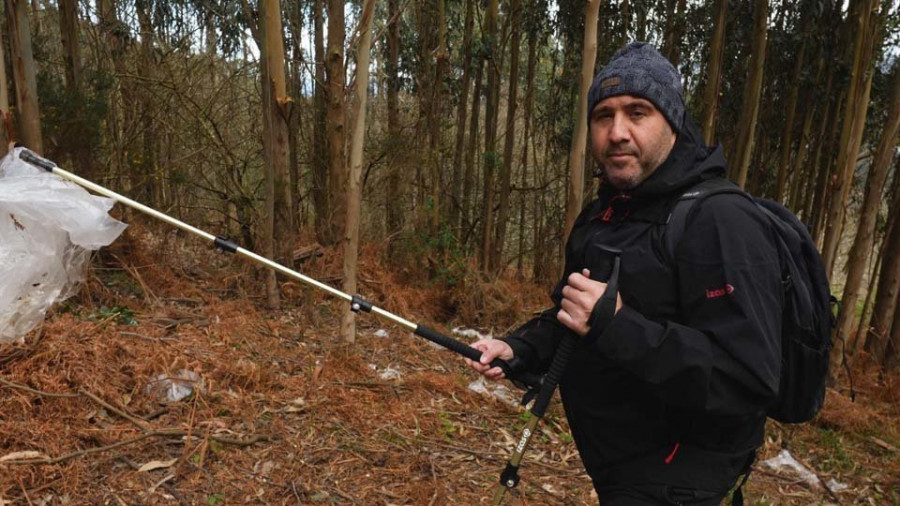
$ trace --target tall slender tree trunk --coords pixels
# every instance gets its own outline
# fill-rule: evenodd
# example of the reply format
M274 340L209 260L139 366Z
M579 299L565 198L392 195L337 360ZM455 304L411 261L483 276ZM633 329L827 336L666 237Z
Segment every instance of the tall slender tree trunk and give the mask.
M386 226L389 254L392 259L396 257L399 235L403 227L403 206L405 191L405 179L403 175L404 167L401 166L403 141L401 131L399 103L400 84L399 71L400 27L400 17L401 13L399 0L389 0L388 7L390 18L388 28L386 44L387 57L385 63L387 75L387 120L389 151L388 158L386 197Z
M888 221L884 250L882 256L883 260L878 282L872 316L864 347L873 357L876 363L883 363L889 338L894 322L894 314L898 305L898 294L900 294L900 157L896 157L894 171L893 194Z
M791 155L793 151L793 141L795 117L799 98L799 92L802 85L804 62L809 38L803 33L803 41L797 55L792 80L793 82L788 100L787 111L785 123L785 132L781 141L775 196L776 200L784 203L787 179L791 165Z
M537 57L537 31L532 28L528 33L528 51L526 77L526 89L524 103L523 137L521 161L522 169L522 180L520 192L521 196L520 211L519 258L517 269L520 277L522 277L523 269L523 260L525 249L525 220L527 179L529 164L529 147L531 143L532 131L532 121L535 97L534 91ZM533 257L533 262L537 261L538 252L535 246ZM532 176L533 185L537 185L537 178ZM540 192L536 190L532 192L536 197ZM538 227L537 219L531 226ZM537 207L537 199L533 204Z
M474 228L475 214L472 204L472 200L475 184L476 173L475 160L478 152L479 128L479 122L484 62L480 57L475 59L475 79L472 97L472 111L470 121L468 145L465 156L465 169L463 181L462 206L462 219L469 229ZM470 231L466 230L464 236L464 243L468 243Z
M850 83L844 114L839 151L837 159L837 177L833 180L831 190L831 201L828 207L822 253L827 275L831 276L835 264L843 228L844 212L850 193L867 115L873 72L871 72L873 52L878 29L877 12L879 0L862 0L860 4L860 11L858 16L856 38Z
M11 61L15 86L19 130L21 141L30 149L39 154L43 154L43 147L40 120L40 111L37 93L36 76L36 66L32 50L31 33L27 0L6 0L7 14L7 23L9 34Z
M326 129L328 136L329 170L330 220L327 226L328 232L325 243L336 244L339 238L343 236L346 217L346 191L348 174L344 154L345 135L344 92L345 85L344 64L344 8L345 4L343 0L327 0L328 33L326 59L325 63L327 78L327 96Z
M568 238L575 220L583 206L584 178L584 164L588 131L588 94L593 77L597 50L597 29L599 14L600 0L589 0L585 5L585 28L583 56L577 112L574 119L575 129L569 155L569 170L570 180L566 210L565 238Z
M74 91L79 89L81 64L80 51L78 40L77 0L59 0L58 4L60 20L60 32L67 90Z
M795 210L803 220L809 220L809 212L807 208L807 201L811 199L811 195L815 187L815 181L816 173L815 168L806 163L812 142L811 136L813 121L819 108L817 103L811 102L806 104L806 109L797 151L790 165L789 169L791 180L790 184L791 190L790 207ZM821 53L817 60L817 71L812 86L819 86L825 70L825 60Z
M747 175L753 151L755 134L762 93L762 88L766 54L767 34L768 0L754 0L754 28L749 72L745 86L742 110L739 122L739 132L734 151L736 155L732 158L736 164L734 170L736 182L743 187L747 184Z
M462 211L463 161L469 93L471 85L472 55L472 45L474 25L474 0L466 0L466 6L463 37L463 50L462 61L463 71L457 113L456 138L452 172L451 194L455 204L451 207L450 222L454 227L462 230L465 221Z
M897 135L900 130L900 64L895 64L891 84L891 95L888 114L882 132L882 136L869 172L863 203L859 215L859 222L856 236L849 254L847 265L848 272L841 302L842 311L839 316L837 331L845 343L849 339L856 313L856 304L859 297L871 247L874 241L876 220L881 203L885 183L897 143ZM832 357L837 367L841 365L842 353Z
M354 104L354 120L351 136L349 185L347 192L347 217L344 241L343 272L343 292L351 294L357 293L357 269L361 199L361 182L365 128L371 41L371 25L376 0L365 0L358 30L360 34L357 57L356 74L356 100ZM345 341L355 342L355 314L348 305L344 311L341 328Z
M479 251L479 264L483 270L489 270L492 263L491 258L493 250L492 242L494 227L494 174L499 158L496 152L496 135L499 104L500 66L498 22L499 0L488 0L488 7L485 15L484 32L486 57L485 62L488 77L486 93L485 122L485 140L483 160L483 214L481 241L481 247Z
M724 39L727 20L728 0L715 0L715 18L712 38L710 43L709 60L706 85L704 91L703 99L704 109L702 122L703 133L706 144L713 145L715 140L716 118L718 109L725 44Z
M292 218L297 231L307 224L301 211L300 186L301 173L299 161L299 140L301 124L300 119L301 114L300 105L303 101L293 104L288 122L290 190L290 207L292 211ZM305 63L302 45L303 19L304 13L300 1L290 6L289 28L288 30L291 34L291 60L288 66L290 76L288 93L292 96L300 97L304 86L302 70Z
M287 95L281 10L278 0L261 0L260 5L260 21L262 76L264 158L266 162L266 202L267 212L264 242L267 253L282 263L287 263L287 256L291 251L289 238L294 230L291 210L289 161L288 122L291 113L292 99ZM279 292L275 276L270 274L267 278L267 300L270 307L278 307L280 302Z
M312 170L312 195L315 218L315 230L318 241L324 244L331 244L330 230L331 200L329 193L329 152L327 129L327 82L325 68L326 57L324 41L324 16L323 12L325 0L313 0L314 38L315 53L313 135L311 141L310 155Z
M510 198L514 152L516 138L515 132L518 92L519 59L521 35L520 29L522 14L519 0L510 0L509 6L511 19L510 23L512 31L510 45L510 71L507 101L507 111L504 153L501 178L500 195L494 250L491 257L492 261L491 270L497 272L503 267L503 256L510 211Z

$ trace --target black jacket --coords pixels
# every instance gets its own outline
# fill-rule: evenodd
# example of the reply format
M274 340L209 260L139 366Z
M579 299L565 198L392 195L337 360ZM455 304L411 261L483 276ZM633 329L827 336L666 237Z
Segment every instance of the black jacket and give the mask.
M598 199L588 205L577 219L566 247L565 274L550 296L556 305L505 338L516 354L535 372L547 369L560 339L581 339L555 319L568 274L590 266L596 243L623 249L619 287L624 306L594 343L580 345L559 387L574 438L586 468L598 489L631 484L656 483L712 490L726 490L742 472L751 453L762 443L766 409L776 398L779 384L782 289L778 257L770 224L749 199L727 194L707 198L695 212L672 256L662 239L673 203L687 190L704 179L724 176L725 159L720 148L705 147L696 126L688 119L668 159L646 181L628 193L602 185Z

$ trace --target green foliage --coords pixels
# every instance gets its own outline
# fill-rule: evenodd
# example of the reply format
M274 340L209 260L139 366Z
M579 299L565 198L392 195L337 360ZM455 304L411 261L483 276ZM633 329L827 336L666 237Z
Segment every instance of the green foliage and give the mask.
M101 306L98 310L90 315L87 319L94 321L101 321L114 320L117 324L135 326L139 324L133 312L126 308L118 306L111 307Z
M225 503L226 496L220 493L216 493L209 496L208 501L208 505L212 506Z

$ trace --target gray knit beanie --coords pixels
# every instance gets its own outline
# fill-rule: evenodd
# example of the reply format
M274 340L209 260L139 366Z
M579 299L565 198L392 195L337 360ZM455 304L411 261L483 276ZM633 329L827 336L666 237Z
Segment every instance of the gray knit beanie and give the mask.
M617 51L610 61L594 78L588 97L588 120L598 103L609 97L621 95L633 95L649 100L662 113L677 134L681 129L685 110L681 77L673 65L652 46L643 42L632 42Z

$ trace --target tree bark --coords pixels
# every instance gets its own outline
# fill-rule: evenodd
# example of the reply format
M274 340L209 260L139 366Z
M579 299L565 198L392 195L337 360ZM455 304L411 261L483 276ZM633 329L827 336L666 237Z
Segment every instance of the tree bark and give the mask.
M475 161L479 144L479 120L481 104L481 97L484 62L480 57L475 59L475 79L472 97L472 111L470 121L468 145L465 156L465 171L463 181L462 204L462 221L467 225L463 235L463 242L468 243L475 221L472 199L475 185Z
M767 36L768 0L754 0L754 25L750 68L744 89L743 102L738 131L739 131L734 151L735 168L734 173L736 182L743 188L747 182L747 175L753 150L755 134L762 93L762 88L766 54Z
M312 195L315 218L315 230L318 241L323 244L330 244L330 229L331 199L329 193L329 152L327 130L327 88L325 65L326 59L324 40L324 27L323 10L325 0L313 0L315 61L314 84L314 107L312 145L310 151L312 171Z
M500 195L496 233L492 257L491 271L498 272L503 266L503 255L510 212L510 200L513 160L516 137L515 130L518 94L519 68L519 59L521 36L521 8L519 0L510 0L509 6L511 18L510 22L512 30L510 44L510 72L508 85L506 127L504 153L501 178Z
M871 69L876 35L879 31L876 11L880 0L866 0L861 2L861 8L855 30L856 38L850 83L843 119L840 146L837 159L837 177L833 180L831 188L831 201L828 207L822 253L827 275L831 276L836 260L843 228L844 212L853 182L857 159L866 121L873 73Z
M704 139L707 145L713 145L715 140L716 122L721 84L722 68L725 47L724 40L727 18L728 0L715 0L715 18L709 54L709 65L707 73L707 80L703 95L704 113L702 122Z
M404 167L401 166L403 141L400 121L399 98L400 89L399 64L401 10L399 0L388 0L389 21L386 44L387 100L388 156L386 198L386 226L389 256L393 259L396 255L404 220L403 207L405 188Z
M43 146L40 121L40 110L37 93L36 76L36 67L32 49L31 32L28 10L28 3L24 0L6 0L11 60L15 85L18 122L21 141L30 149L39 154L43 154Z
M865 340L864 347L874 358L877 363L883 363L887 341L892 329L893 317L897 304L900 291L900 197L900 156L895 160L893 188L893 197L891 203L882 256L882 265L876 291L876 297L872 312L872 317Z
M450 223L461 231L464 226L465 218L462 211L463 161L469 94L471 85L472 57L472 44L474 25L474 0L466 0L466 6L463 39L463 51L462 60L463 70L457 114L456 139L453 162L451 191L454 204L451 208Z
M775 194L775 200L784 203L787 178L791 164L791 156L793 152L793 140L795 119L800 89L802 85L802 74L804 66L804 61L809 38L803 33L803 40L796 58L792 80L792 86L788 101L784 132L781 142Z
M354 121L351 134L349 185L347 192L347 216L344 240L343 271L343 292L350 294L357 294L357 269L361 199L361 182L365 128L371 41L371 25L376 0L365 0L358 30L360 34L357 57L356 74L356 100L354 106ZM348 305L344 311L341 328L345 342L355 342L355 314Z
M261 49L263 109L263 133L264 157L266 164L266 230L264 238L264 247L278 262L287 263L287 257L291 250L289 238L293 231L293 215L291 211L289 162L288 121L291 113L292 101L287 94L281 10L278 0L261 0L260 5L260 32L262 44ZM267 301L270 308L278 308L280 301L277 281L272 273L267 278Z
M535 98L534 90L537 58L537 32L532 26L528 33L528 51L526 77L526 89L524 103L523 136L521 161L522 173L520 215L519 259L517 267L520 277L522 277L525 246L525 221L527 176L529 165L529 149L532 132L532 121ZM537 261L538 252L535 247L533 262ZM532 181L536 184L538 179L532 175ZM538 227L537 219L531 226ZM534 196L541 192L533 191ZM537 199L534 204L537 206Z
M81 62L78 40L77 0L59 0L60 32L66 81L66 86L70 91L79 90Z
M329 170L329 196L330 204L329 221L326 228L328 232L324 242L329 245L336 244L339 238L343 236L346 217L346 192L348 174L344 156L345 133L344 96L345 79L344 70L344 8L345 4L343 0L327 0L328 31L326 60L325 64L327 77L327 96L326 129L328 136Z
M485 116L485 133L483 163L483 197L481 245L479 252L479 264L483 270L489 270L492 263L491 259L493 250L492 240L494 231L494 176L495 168L498 164L498 155L496 151L496 133L498 117L498 109L500 78L500 64L498 38L498 22L499 0L488 0L488 7L485 16L484 29L485 63L488 77L487 82Z
M574 119L575 129L569 155L569 166L570 182L568 190L565 231L565 238L567 238L578 215L581 211L583 206L584 176L584 164L588 131L588 124L587 97L592 82L597 50L597 27L599 15L600 0L588 0L585 6L585 29L582 67L577 111Z

